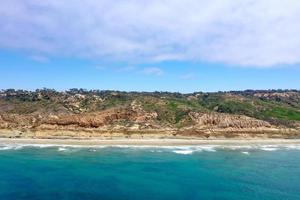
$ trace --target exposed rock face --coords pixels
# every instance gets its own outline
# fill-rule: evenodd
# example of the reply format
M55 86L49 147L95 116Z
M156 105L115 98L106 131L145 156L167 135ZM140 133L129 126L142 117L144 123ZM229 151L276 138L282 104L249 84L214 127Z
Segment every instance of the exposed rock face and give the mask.
M262 93L255 93L254 96L257 97L272 98L286 98L299 97L299 93L295 92L285 92L281 93L277 92L271 93L264 93L260 92Z
M104 136L106 132L119 132L122 134L133 132L141 134L150 133L163 137L169 137L175 134L177 137L181 135L185 136L210 137L208 136L219 137L233 133L234 138L240 135L235 133L248 134L256 134L257 131L269 131L278 130L267 122L244 116L238 115L232 115L217 113L212 113L190 112L188 114L193 122L193 125L189 127L177 128L174 126L166 126L159 124L156 119L157 117L157 112L146 112L134 102L131 109L111 109L106 111L100 112L76 114L51 114L43 116L39 115L34 116L30 115L0 115L0 129L9 129L21 131L22 135L12 136L17 137L56 137L59 130L59 137L73 135L72 137L76 137L76 133L70 134L69 130L73 132L79 131L77 136L86 137L95 137ZM212 135L211 131L215 132Z
M92 128L97 128L106 125L110 124L119 120L124 119L132 120L135 114L125 110L109 110L111 111L93 113L83 114L61 115L53 117L54 116L45 119L41 122L45 124L55 125L59 125L63 126L74 125L81 127Z
M150 126L150 124L148 123L155 124L154 120L157 116L157 112L148 112L144 111L141 107L133 106L132 105L132 109L121 108L119 109L112 109L100 112L85 113L77 114L51 114L42 116L40 115L26 115L8 114L4 114L0 115L0 128L38 128L43 125L49 125L65 127L67 129L72 126L86 128L97 128L102 127L108 125L116 125L120 122L126 122L131 124L132 126L136 126L136 124L142 124L145 126ZM127 125L123 123L124 126Z
M0 127L7 128L30 128L34 121L36 121L36 118L32 116L26 116L14 114L3 114L1 115L0 116Z
M132 111L136 113L137 115L135 119L135 122L141 123L146 122L155 122L152 120L155 120L158 116L159 115L155 112L148 112L144 111L144 110L141 105L142 104L137 103L137 101L133 101L131 104L131 107Z
M249 128L270 128L271 126L269 123L261 120L259 120L245 116L237 115L232 115L217 113L204 113L190 112L189 115L196 124L197 127L205 127L226 128L234 128L238 129Z

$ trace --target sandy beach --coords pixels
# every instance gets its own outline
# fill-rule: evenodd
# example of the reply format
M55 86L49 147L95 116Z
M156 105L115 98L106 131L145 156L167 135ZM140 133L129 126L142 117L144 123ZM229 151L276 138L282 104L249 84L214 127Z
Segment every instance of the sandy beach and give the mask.
M300 144L300 139L249 139L245 140L241 139L217 139L213 140L193 139L14 139L0 138L0 144L20 144L31 145L29 144L38 145L49 145L47 144L56 145L77 145L84 146L105 145L112 146L116 145L149 146L177 146L200 145L273 145L280 144L287 145Z

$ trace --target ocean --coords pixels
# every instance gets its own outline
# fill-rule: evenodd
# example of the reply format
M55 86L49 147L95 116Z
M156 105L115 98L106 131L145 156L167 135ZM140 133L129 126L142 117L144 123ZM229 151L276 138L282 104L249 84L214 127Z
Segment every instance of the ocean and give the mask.
M230 146L213 145L165 147L137 146L94 146L88 147L70 146L34 145L9 145L1 144L0 149L0 200L7 200L93 200L145 200L158 199L165 200L169 199L176 200L199 200L203 199L242 200L254 199L261 200L295 200L300 199L300 146L294 145L274 145Z

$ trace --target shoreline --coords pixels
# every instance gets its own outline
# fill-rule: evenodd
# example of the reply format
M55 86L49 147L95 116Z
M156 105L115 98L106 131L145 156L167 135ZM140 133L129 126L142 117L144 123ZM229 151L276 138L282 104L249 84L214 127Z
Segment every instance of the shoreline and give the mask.
M120 145L137 146L186 146L209 145L293 145L297 144L300 145L300 139L209 139L148 139L88 139L32 139L0 138L0 145L4 144L7 145L67 145L90 146L116 146Z

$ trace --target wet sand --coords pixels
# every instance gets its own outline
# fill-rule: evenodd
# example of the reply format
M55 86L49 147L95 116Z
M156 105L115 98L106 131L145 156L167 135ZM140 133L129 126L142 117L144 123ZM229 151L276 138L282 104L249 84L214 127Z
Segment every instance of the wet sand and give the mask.
M250 145L263 144L261 145L268 144L270 145L275 144L300 144L300 139L214 139L210 140L198 139L124 139L64 139L14 139L0 138L0 144L23 144L27 145L31 144L36 145L77 145L84 146L105 145L112 146L116 145L149 146L174 146L197 145Z

